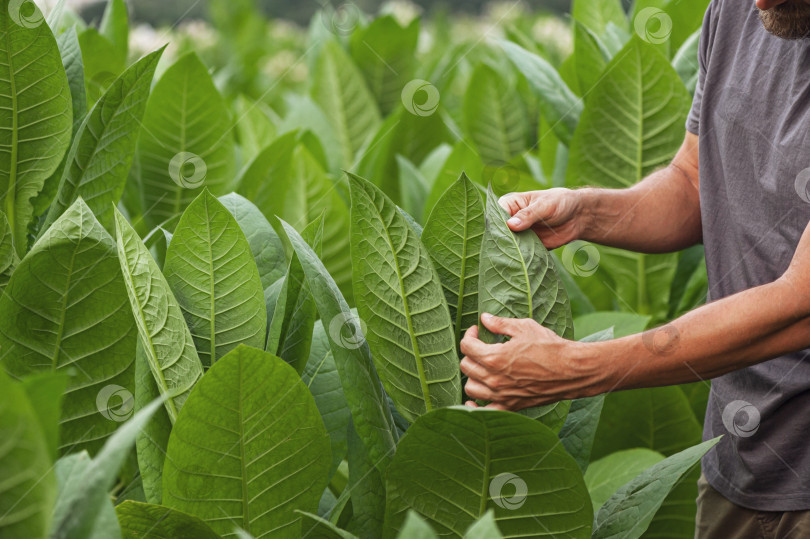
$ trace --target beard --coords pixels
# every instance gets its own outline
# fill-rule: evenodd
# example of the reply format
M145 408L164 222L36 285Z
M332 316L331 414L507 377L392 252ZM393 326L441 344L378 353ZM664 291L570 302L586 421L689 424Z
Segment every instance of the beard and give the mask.
M801 39L810 37L810 5L801 0L789 0L783 4L779 5L767 10L760 10L759 15L764 27L767 31L777 37L785 39Z

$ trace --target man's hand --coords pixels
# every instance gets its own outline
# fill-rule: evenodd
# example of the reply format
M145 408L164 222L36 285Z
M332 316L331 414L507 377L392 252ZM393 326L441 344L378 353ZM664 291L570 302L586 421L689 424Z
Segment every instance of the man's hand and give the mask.
M582 210L577 191L561 188L555 188L546 190L507 194L499 199L499 204L513 216L506 222L512 231L522 231L531 228L538 236L547 248L552 249L559 247L580 238L583 227L581 214Z
M511 337L508 342L496 344L486 344L479 340L477 325L468 329L461 343L461 350L465 355L461 363L461 369L469 378L464 390L471 398L492 401L491 407L508 410L518 410L568 399L594 395L599 393L603 373L579 360L578 348L582 344L560 338L552 331L529 319L510 319L496 317L485 313L480 317L484 326L494 333Z

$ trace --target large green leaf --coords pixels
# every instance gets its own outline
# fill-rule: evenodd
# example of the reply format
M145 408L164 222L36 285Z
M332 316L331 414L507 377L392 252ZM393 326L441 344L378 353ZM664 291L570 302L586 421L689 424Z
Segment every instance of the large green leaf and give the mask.
M201 380L187 401L174 426L169 442L163 478L163 504L201 518L215 531L226 537L234 535L234 528L238 526L257 537L266 536L298 538L301 533L300 516L294 510L314 512L327 482L330 458L328 437L313 399L295 371L281 359L265 352L241 345L215 363Z
M29 226L34 219L32 200L43 189L45 182L58 167L70 143L72 120L71 95L58 46L38 7L31 2L15 4L6 2L0 10L0 30L4 37L0 46L0 56L4 57L0 70L0 194L0 209L5 213L11 228L17 253L21 256L27 251ZM33 10L24 21L23 8Z
M129 31L128 8L125 0L108 0L105 11L99 26L99 33L106 38L112 43L116 53L125 63L128 53Z
M217 539L221 538L207 524L195 517L167 507L131 501L127 501L116 506L116 511L124 539Z
M183 314L166 280L144 244L122 214L115 210L116 238L119 260L136 325L151 370L161 395L165 397L165 405L172 423L176 420L177 414L197 381L202 376L203 367L195 349L191 335L184 321Z
M569 339L573 338L573 324L569 301L565 289L557 275L555 264L551 256L532 230L515 233L507 227L506 220L509 216L500 205L490 186L486 202L486 225L482 243L480 258L478 312L509 318L531 318L563 337ZM493 334L479 323L479 333L482 340L489 343L502 341L504 337Z
M464 332L478 321L478 286L479 258L485 222L483 201L477 187L463 173L460 178L447 190L434 207L426 224L421 238L434 264L442 285L454 325L457 342L461 339Z
M163 273L182 311L204 367L208 367L239 344L260 348L264 346L267 321L261 280L247 240L237 222L224 205L205 189L188 207L179 221L167 250Z
M372 184L355 176L350 176L352 208L351 244L353 267L353 283L359 316L367 326L366 337L383 384L400 413L410 421L433 409L460 403L460 378L453 327L440 282L426 249L391 200Z
M354 426L367 448L370 462L381 471L385 470L395 450L397 434L389 408L366 343L358 333L360 329L360 323L357 317L350 309L334 281L314 252L292 226L282 221L284 230L301 263L321 318L324 324L345 397L352 413ZM344 333L347 329L355 333L348 335Z
M311 294L300 262L294 253L277 300L272 318L269 323L265 350L272 354L277 355L293 366L300 375L309 358L314 325L317 318L317 309ZM323 236L323 219L319 218L306 227L301 234L316 253L320 253Z
M470 142L463 140L457 143L439 168L439 170L435 176L426 178L432 187L425 204L425 211L423 215L423 222L428 222L430 213L438 201L453 184L458 181L461 174L465 174L474 184L483 185L484 165L480 157Z
M331 440L332 460L330 475L334 473L347 454L347 431L351 415L343 390L328 338L322 322L318 321L314 326L313 335L309 358L302 375L302 379L312 394Z
M587 96L599 80L610 58L609 52L594 33L581 22L574 20L574 62L578 84L582 94Z
M339 140L342 151L343 166L347 167L351 165L358 150L362 147L366 140L377 128L380 123L380 114L373 96L366 85L363 76L347 54L335 40L328 40L319 53L315 69L311 81L311 94L315 102L321 107Z
M463 111L463 123L466 135L473 141L485 163L505 164L527 148L530 127L528 113L526 106L515 88L494 69L482 62L473 73L464 96Z
M720 438L716 438L682 451L654 465L623 486L603 504L594 520L594 529L593 538L598 539L614 538L635 539L641 536L647 528L666 497L679 480L697 463L703 455L719 442Z
M564 82L555 68L544 59L511 42L503 42L502 46L508 58L526 78L538 98L541 111L561 141L567 145L571 140L582 112L582 102Z
M163 51L163 48L141 59L117 79L91 110L77 133L67 158L67 163L59 185L57 195L47 215L44 227L49 225L71 204L81 196L105 228L111 231L113 224L112 205L117 204L123 193L126 180L132 163L133 155L154 72Z
M463 537L466 539L503 539L503 535L501 534L494 517L494 511L489 510L473 524L468 529Z
M460 537L469 526L488 511L493 509L496 523L506 537L531 536L591 537L592 511L584 481L576 463L560 445L556 435L544 425L517 414L492 410L456 407L434 411L418 419L407 431L388 470L387 484L386 537L393 537L400 528L408 509L414 509L426 518L442 536Z
M700 442L702 431L684 394L678 386L665 387L618 392L607 394L593 449L593 458L600 458L618 450L643 447L655 450L668 456Z
M236 116L236 131L239 141L242 162L249 162L264 148L276 138L277 130L273 120L274 113L262 102L254 102L241 95L235 102Z
M233 181L235 169L235 146L230 113L224 100L215 87L206 67L193 52L180 59L167 70L156 84L148 103L137 148L145 221L154 227L166 219L182 212L205 186L215 195L226 194Z
M385 514L386 501L385 490L385 475L376 467L369 457L368 451L352 425L348 429L348 457L349 475L346 490L350 495L352 510L352 516L347 526L348 530L353 532L363 539L375 539L382 536Z
M362 73L383 115L386 116L396 108L400 101L403 88L413 77L417 44L419 36L419 18L415 18L404 28L393 15L386 15L376 19L366 26L359 28L351 34L350 45L352 58Z
M60 452L86 449L94 453L117 427L120 416L129 412L124 403L134 390L133 356L136 335L113 239L99 223L82 200L78 200L48 230L19 265L0 300L0 346L4 368L14 377L21 378L34 373L49 371L72 373L64 402L60 428Z
M0 536L11 538L46 538L50 525L50 515L56 496L56 482L49 457L47 443L39 422L21 384L13 382L4 372L0 372L0 446L0 475L3 479L0 489L0 505L3 509L0 515Z
M636 448L616 452L602 458L590 464L584 477L587 485L595 513L598 513L599 509L619 488L633 479L648 468L665 459L660 453L646 448Z
M258 208L251 202L239 194L231 193L220 198L219 200L235 218L247 239L259 272L263 289L268 287L286 274L287 262L283 244L273 228Z
M694 94L697 85L699 74L699 57L698 55L701 30L699 28L688 38L678 50L672 61L673 67L681 78L690 94Z
M635 36L612 60L589 96L578 127L571 142L570 160L566 181L570 186L593 185L608 187L627 187L635 184L653 171L670 162L682 143L686 117L691 99L683 83L666 58L652 45Z
M280 136L262 150L248 163L240 174L236 184L238 192L258 207L268 220L277 215L283 216L285 209L290 210L289 205L293 203L295 199L290 197L289 193L293 190L292 160L299 138L298 132L294 131Z
M112 510L108 492L114 485L119 472L134 444L136 436L153 413L161 407L161 400L156 400L133 416L130 420L120 426L113 435L108 438L103 447L92 460L84 452L63 457L57 465L57 473L59 480L59 496L53 515L51 539L111 539L120 534L113 512L112 517L112 526L116 533L91 532L98 526L110 527L104 516L105 509ZM60 470L60 462L68 465Z
M88 100L92 103L96 103L108 89L113 82L126 68L126 59L120 55L111 41L104 36L94 27L83 28L78 37L82 54L85 71L85 83Z

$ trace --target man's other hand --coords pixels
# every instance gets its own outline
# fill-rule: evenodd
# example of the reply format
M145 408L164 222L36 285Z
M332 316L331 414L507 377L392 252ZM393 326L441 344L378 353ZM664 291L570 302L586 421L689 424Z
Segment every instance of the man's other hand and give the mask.
M561 188L553 188L547 190L513 193L502 196L499 200L500 205L511 214L511 218L506 222L512 231L522 231L530 228L535 232L546 247L552 249L559 247L580 238L583 228L580 199L577 191Z

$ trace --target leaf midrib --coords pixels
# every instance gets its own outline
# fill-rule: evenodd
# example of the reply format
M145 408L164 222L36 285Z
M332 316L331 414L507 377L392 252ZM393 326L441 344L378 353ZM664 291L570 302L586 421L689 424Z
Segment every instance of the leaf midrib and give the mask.
M5 209L7 217L17 249L21 248L21 239L17 237L17 227L15 211L16 193L18 166L17 160L18 154L19 135L18 130L18 102L16 88L16 82L14 73L13 56L11 52L10 30L8 28L8 22L6 19L6 28L4 32L6 44L6 54L9 65L9 82L11 87L12 113L12 136L8 190L6 194Z
M400 293L403 300L403 305L406 321L408 325L408 331L412 346L421 388L427 413L432 410L429 388L426 378L423 361L417 340L415 336L411 316L408 299L405 292L404 283L400 266L396 251L382 215L374 200L364 191L381 223L383 224L384 236L393 256L394 265L397 273L397 279L400 286ZM405 227L406 241L411 229L409 225L405 222Z

